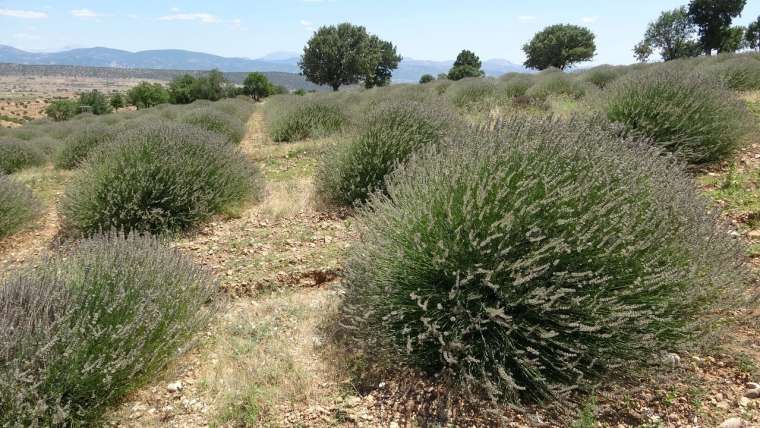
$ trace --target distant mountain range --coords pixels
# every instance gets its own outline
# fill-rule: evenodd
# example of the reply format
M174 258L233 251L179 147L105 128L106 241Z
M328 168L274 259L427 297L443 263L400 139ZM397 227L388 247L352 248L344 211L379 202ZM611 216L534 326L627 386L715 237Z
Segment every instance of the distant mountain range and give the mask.
M253 71L270 72L298 73L298 54L290 52L276 52L257 59L223 57L210 54L181 50L153 50L134 52L101 47L72 49L58 52L29 52L0 44L0 63L10 63L32 65L74 65L79 66L171 70L209 70L214 68L227 72L249 72ZM432 61L418 60L409 58L402 61L398 69L393 72L394 82L416 82L424 74L436 75L448 71L454 61ZM483 62L483 69L487 75L496 76L509 72L521 72L526 70L521 66L502 59L491 59Z

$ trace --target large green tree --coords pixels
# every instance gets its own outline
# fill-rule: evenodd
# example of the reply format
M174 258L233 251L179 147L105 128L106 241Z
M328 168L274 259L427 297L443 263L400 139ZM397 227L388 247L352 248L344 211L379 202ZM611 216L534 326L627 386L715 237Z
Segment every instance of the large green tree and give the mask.
M196 100L193 90L196 80L196 78L189 74L184 74L174 78L169 84L168 89L170 95L171 103L176 104L189 104Z
M243 93L253 98L257 101L270 95L271 95L274 90L273 86L268 79L263 73L253 72L247 75L243 83Z
M751 49L760 51L760 15L756 21L749 24L745 33L745 39L747 46Z
M127 93L128 103L135 106L139 109L149 108L161 104L168 103L170 100L169 92L159 83L152 83L144 81L132 88Z
M724 39L731 36L729 30L733 19L740 16L746 4L746 0L691 0L688 10L691 20L699 29L700 41L704 54L711 55L714 50L720 50L724 43Z
M522 48L527 55L527 59L524 64L526 67L541 70L553 67L563 70L572 65L592 59L596 53L595 36L589 29L575 25L565 24L551 25L535 35L533 39Z
M81 110L88 111L96 115L99 115L111 113L113 110L106 95L96 89L91 91L81 93L79 97L79 103Z
M742 26L734 26L725 30L722 40L721 45L718 49L719 53L732 53L738 51L743 48L746 28Z
M385 86L390 84L393 70L397 69L402 57L397 54L395 46L390 42L381 40L376 35L371 35L369 41L370 51L373 56L372 63L376 64L369 74L364 77L364 84L366 88L370 88L378 86Z
M644 40L633 49L639 61L646 61L654 51L658 51L663 61L667 61L685 57L698 56L702 50L697 38L697 28L690 18L687 8L685 6L669 11L662 12L656 21L649 24L644 36Z
M389 83L392 71L397 68L401 58L396 52L395 46L367 33L366 27L343 23L336 26L323 26L314 34L305 47L299 66L303 75L311 82L321 85L330 85L336 92L341 86L363 82L367 87L380 86Z
M448 78L451 80L459 80L470 77L481 77L485 75L481 68L482 66L481 61L477 55L471 51L467 50L463 50L458 55L453 65L448 74Z

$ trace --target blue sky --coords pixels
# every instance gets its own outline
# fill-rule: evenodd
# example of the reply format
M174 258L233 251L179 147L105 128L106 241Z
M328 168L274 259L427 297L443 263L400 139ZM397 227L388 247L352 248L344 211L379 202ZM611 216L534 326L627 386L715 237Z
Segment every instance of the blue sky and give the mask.
M403 57L437 60L453 59L460 49L472 49L483 59L502 58L517 62L525 60L520 47L544 26L559 23L570 23L588 26L597 36L598 53L593 63L633 63L631 48L641 37L648 23L662 11L685 4L688 0L466 0L307 0L191 1L135 0L126 1L0 0L0 43L31 50L57 50L64 47L84 47L103 46L133 51L172 48L193 50L226 56L259 57L275 51L299 52L316 27L347 21L366 26L369 31L395 43ZM745 24L760 16L760 0L748 0L744 13L737 23Z

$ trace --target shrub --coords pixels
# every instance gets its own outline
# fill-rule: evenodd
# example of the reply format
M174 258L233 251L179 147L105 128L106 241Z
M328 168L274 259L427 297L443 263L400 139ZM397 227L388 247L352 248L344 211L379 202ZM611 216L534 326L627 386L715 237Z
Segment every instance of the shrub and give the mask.
M580 98L584 96L588 90L587 85L574 79L562 72L546 72L539 75L535 84L526 91L525 95L541 101L546 100L549 96L558 95L564 95L573 98Z
M45 156L38 146L28 141L22 141L4 137L0 137L0 175L5 174L10 174L23 169L34 166L39 166L45 162Z
M207 324L215 304L207 305L214 295L212 277L194 266L188 258L164 247L153 238L112 236L85 240L69 252L51 258L37 268L25 270L11 276L0 283L0 372L0 426L79 426L96 424L105 407L154 376L172 358L185 348L195 332Z
M66 189L61 204L62 228L65 233L90 235L109 230L150 232L154 234L185 230L207 219L214 214L225 212L248 200L258 198L262 190L261 177L256 167L235 148L227 143L221 135L192 126L172 123L157 123L124 133L112 143L101 148L86 161L81 171Z
M26 186L17 182L9 177L0 175L0 238L10 235L38 217L41 211L41 205L30 189Z
M519 74L508 78L502 78L498 86L500 95L507 98L523 97L534 84L534 80L532 76L523 74Z
M137 107L137 109L143 109L166 103L168 103L170 99L169 93L165 87L159 83L140 82L141 83L127 91L127 97L128 103Z
M456 126L457 120L453 114L438 106L424 105L412 102L397 102L378 107L366 114L367 120L355 134L336 146L323 156L316 175L315 184L318 196L326 204L343 205L348 206L365 201L371 192L383 189L385 176L417 149L441 141L445 134Z
M453 105L460 108L473 109L483 108L491 98L495 95L497 88L496 84L492 79L472 78L462 80L451 85L446 92L447 97Z
M292 142L312 138L325 137L340 131L347 122L346 116L338 106L326 101L306 100L301 97L286 96L288 106L278 106L279 109L269 109L269 134L274 142Z
M357 215L361 238L345 266L346 293L342 311L342 336L370 359L394 366L400 362L432 374L440 374L458 387L499 400L523 402L561 397L574 388L584 387L607 369L626 370L662 351L689 344L708 326L702 314L742 294L738 288L746 284L739 248L695 188L689 174L654 148L617 138L602 129L578 122L536 121L523 117L453 140L437 150L425 150L387 179L387 195L375 193Z
M579 75L580 80L592 84L601 89L603 89L616 80L627 73L626 67L603 65L602 66L598 66L585 71Z
M72 169L77 167L98 147L112 141L120 132L123 128L115 127L95 122L93 123L86 123L73 129L68 137L66 137L54 155L53 160L55 167L62 169Z
M430 74L424 74L420 77L419 82L420 84L424 84L432 82L435 80L435 77Z
M702 68L704 74L711 76L724 83L727 87L735 90L744 91L756 90L760 89L760 62L743 55Z
M81 93L79 99L80 108L85 109L95 115L99 115L111 113L113 109L106 95L96 90L92 90L92 91Z
M80 113L80 103L76 100L56 100L49 104L44 111L46 116L56 121L62 121L70 119Z
M230 143L239 144L243 138L245 133L245 123L235 116L231 114L225 114L221 112L206 108L202 109L196 109L189 112L182 117L181 121L221 135Z
M662 67L651 72L629 76L613 84L605 93L604 99L599 103L610 121L620 123L629 131L638 133L652 140L654 144L682 156L691 163L702 163L720 160L735 152L741 145L749 122L745 107L734 95L714 80L700 75Z

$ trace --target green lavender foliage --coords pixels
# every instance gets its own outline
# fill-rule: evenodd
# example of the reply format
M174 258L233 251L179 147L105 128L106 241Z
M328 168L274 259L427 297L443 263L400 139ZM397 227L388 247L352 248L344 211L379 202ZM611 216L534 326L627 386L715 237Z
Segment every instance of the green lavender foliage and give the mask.
M84 240L74 248L45 260L34 269L29 268L0 279L0 362L0 426L83 426L96 425L105 408L154 376L171 359L186 348L195 332L207 324L214 311L215 293L211 276L195 267L189 259L163 246L155 238L115 235Z
M0 175L0 238L5 237L17 231L40 216L41 212L41 204L28 187L7 176Z
M601 89L605 88L618 79L631 71L627 67L621 66L601 65L582 72L578 77L582 81L590 83Z
M92 155L66 189L61 204L62 228L67 233L88 235L109 230L150 232L154 234L186 230L206 220L213 215L235 209L245 202L259 199L263 190L262 177L257 167L234 146L226 142L221 135L189 125L159 122L127 132Z
M182 117L181 122L197 126L203 129L221 134L229 143L238 144L242 141L246 128L245 123L236 116L232 114L227 114L207 108L192 110Z
M615 83L606 91L598 104L609 120L621 124L628 130L650 139L656 145L681 156L690 163L697 164L718 161L731 155L742 146L751 120L743 103L730 91L713 78L685 71L678 67L661 67L653 71L627 76Z
M739 56L704 67L701 70L704 74L712 76L723 83L729 88L740 91L748 91L760 89L760 62L748 56Z
M582 82L571 76L560 71L545 71L536 75L536 82L526 91L525 95L531 98L543 101L550 96L555 96L562 95L577 99L582 97L590 91L590 84Z
M55 166L60 169L72 169L76 168L98 147L112 141L124 128L82 119L72 122L69 135L63 141L54 155L53 160Z
M0 174L10 174L30 167L42 165L46 161L46 157L41 148L31 142L0 136Z
M372 191L383 191L385 177L419 148L440 142L446 134L456 128L460 122L457 116L440 104L424 104L408 101L401 101L382 104L369 111L364 122L355 133L347 137L325 153L322 157L315 176L315 187L318 198L327 205L349 206L365 202Z
M285 95L274 97L267 102L272 103L267 110L267 126L271 139L276 142L293 142L313 138L325 137L339 132L347 124L348 119L338 103L332 99L311 97L302 97Z
M491 79L477 78L467 78L454 83L447 89L446 94L449 101L456 107L471 110L475 110L488 105L488 100L495 97L497 90L497 82Z
M720 305L730 305L740 293L745 276L739 247L696 190L691 179L672 158L647 145L615 137L603 128L580 122L544 121L522 117L451 138L439 146L420 151L386 181L386 193L374 193L356 216L361 238L351 252L345 268L346 293L341 312L339 336L368 360L389 368L402 364L436 375L475 396L489 395L493 400L520 403L564 398L570 391L588 386L607 370L629 370L662 351L689 345L710 326L702 315Z

